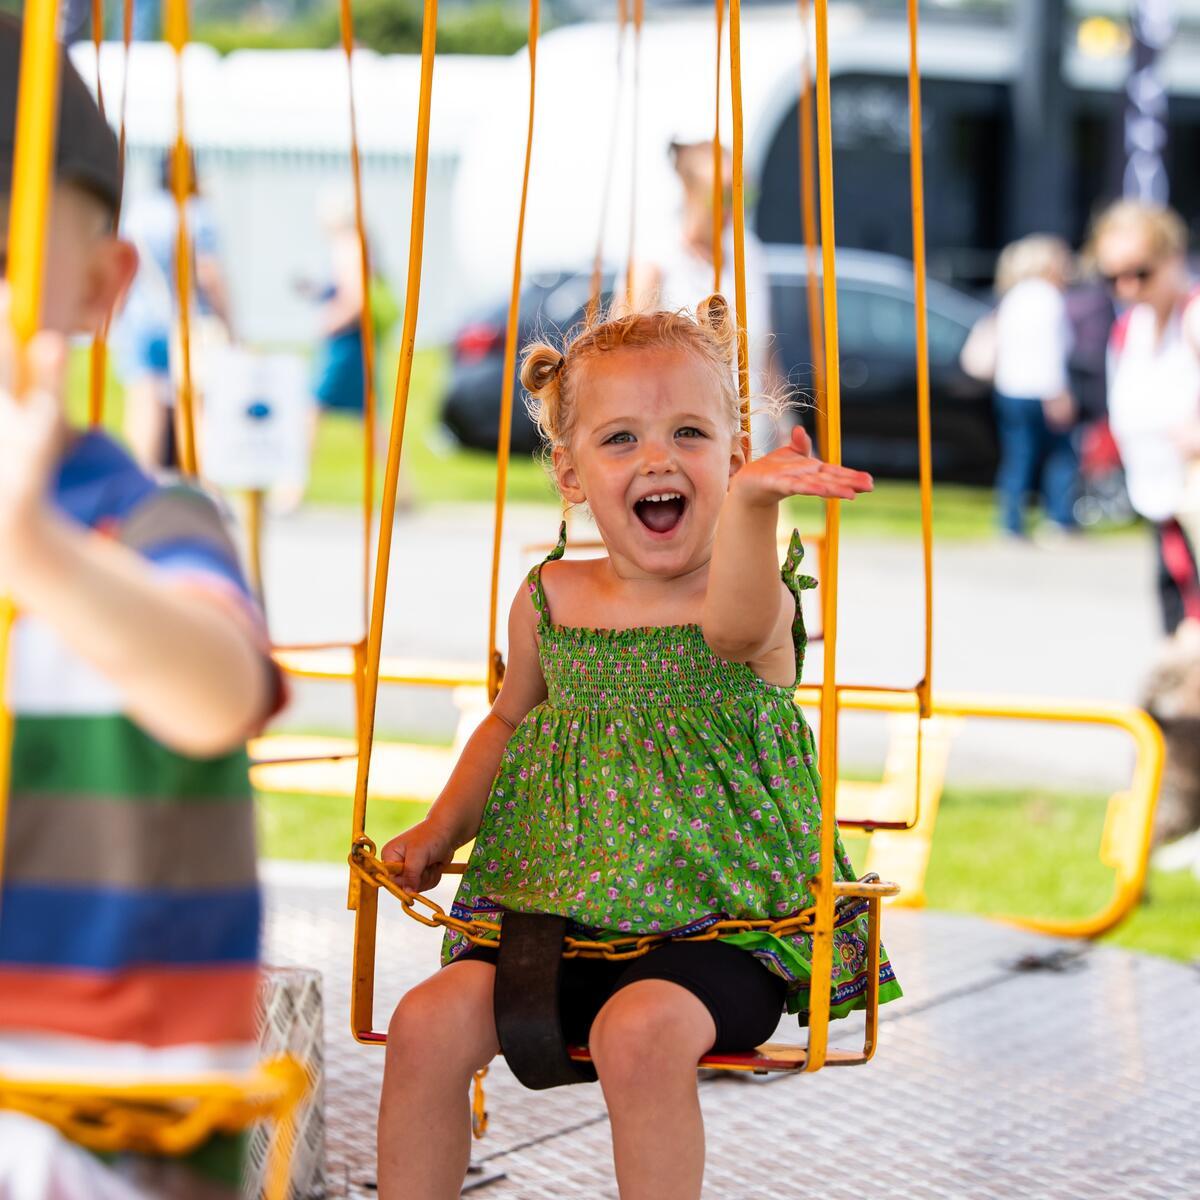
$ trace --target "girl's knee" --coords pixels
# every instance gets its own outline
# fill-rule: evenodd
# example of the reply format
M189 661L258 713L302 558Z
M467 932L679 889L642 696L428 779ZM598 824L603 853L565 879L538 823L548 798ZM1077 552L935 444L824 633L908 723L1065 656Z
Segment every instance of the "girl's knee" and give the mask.
M707 1009L695 996L676 985L656 982L651 985L634 985L617 993L601 1011L592 1027L589 1043L594 1063L603 1083L639 1083L668 1074L694 1071L698 1060L712 1047L716 1028Z
M472 978L472 973L456 970L454 978L438 975L406 993L395 1009L388 1028L387 1061L389 1069L410 1073L426 1068L442 1071L475 1071L486 1065L497 1053L490 988L482 985L488 981Z

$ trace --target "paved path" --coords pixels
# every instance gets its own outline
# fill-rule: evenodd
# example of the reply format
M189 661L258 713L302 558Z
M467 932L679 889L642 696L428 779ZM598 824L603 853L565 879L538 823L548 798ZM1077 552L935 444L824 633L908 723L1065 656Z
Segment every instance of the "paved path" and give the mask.
M939 543L935 560L935 681L939 690L1132 702L1158 639L1149 538L1135 535L1088 538L1049 549L994 540ZM432 508L398 520L384 651L483 663L492 513L483 505ZM852 538L843 547L840 598L839 678L847 681L909 686L920 674L921 618L920 550L918 542ZM360 533L355 517L341 510L307 510L273 523L268 532L266 564L271 617L277 642L354 636L360 627ZM981 723L964 731L956 743L950 771L959 779L1040 782L1105 789L1123 784L1130 760L1119 733ZM381 699L379 731L449 736L456 716L449 696L393 690ZM522 548L555 537L557 520L550 509L516 507L509 516L500 593L503 612L533 557ZM334 685L298 686L286 723L301 728L331 730L350 726L349 693ZM843 763L867 768L879 761L885 733L878 718L845 717ZM821 650L814 645L805 677L820 678Z

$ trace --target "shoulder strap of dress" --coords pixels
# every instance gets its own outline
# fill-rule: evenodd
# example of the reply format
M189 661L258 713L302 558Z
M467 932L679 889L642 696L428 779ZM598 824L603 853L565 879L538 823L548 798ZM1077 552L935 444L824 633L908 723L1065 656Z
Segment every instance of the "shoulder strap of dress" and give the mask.
M548 623L550 619L549 608L542 583L541 576L542 569L545 564L562 558L566 548L567 525L564 519L561 524L558 539L555 546L545 558L531 569L527 577L527 584L535 610L539 618L539 623Z
M799 574L798 569L803 559L804 549L798 529L793 529L787 554L781 570L782 580L792 593L795 600L796 609L792 629L796 660L796 683L800 682L803 668L807 643L807 635L804 623L801 599L803 591L817 587L817 580L811 576Z

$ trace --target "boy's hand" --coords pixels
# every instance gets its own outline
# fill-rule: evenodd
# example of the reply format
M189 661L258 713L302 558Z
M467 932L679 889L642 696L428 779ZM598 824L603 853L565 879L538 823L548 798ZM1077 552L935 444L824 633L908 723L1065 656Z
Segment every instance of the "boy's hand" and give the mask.
M7 306L0 307L0 588L8 588L25 552L36 547L39 523L50 514L46 499L53 473L60 456L65 429L61 400L66 358L65 340L59 335L42 332L31 342L26 355L26 384L20 397L16 396L17 354L14 340L7 324Z
M811 440L803 427L797 425L792 431L789 444L743 466L735 475L730 485L730 495L736 494L752 506L768 506L792 495L807 495L824 498L854 499L855 495L873 490L873 480L869 474L847 467L825 463L812 456Z
M426 891L440 881L445 865L451 861L456 847L452 838L439 826L426 819L387 843L382 850L381 859L386 863L403 863L403 870L395 874L398 883L408 891Z

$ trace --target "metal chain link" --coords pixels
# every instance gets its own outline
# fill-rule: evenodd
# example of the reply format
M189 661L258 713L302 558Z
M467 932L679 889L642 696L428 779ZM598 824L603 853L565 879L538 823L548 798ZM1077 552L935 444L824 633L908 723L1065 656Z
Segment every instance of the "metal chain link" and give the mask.
M621 961L641 956L667 941L703 942L740 932L763 932L780 938L811 932L815 921L815 907L809 907L781 919L725 920L716 922L699 933L682 935L653 934L628 936L604 941L564 937L563 958L585 958ZM392 876L392 865L383 863L376 855L376 845L366 836L356 839L348 859L352 871L364 883L387 891L399 900L405 912L424 926L450 928L476 945L494 947L501 938L500 922L476 918L464 920L447 913L440 904L421 893L411 892L400 886ZM418 911L418 906L424 908L428 914Z

